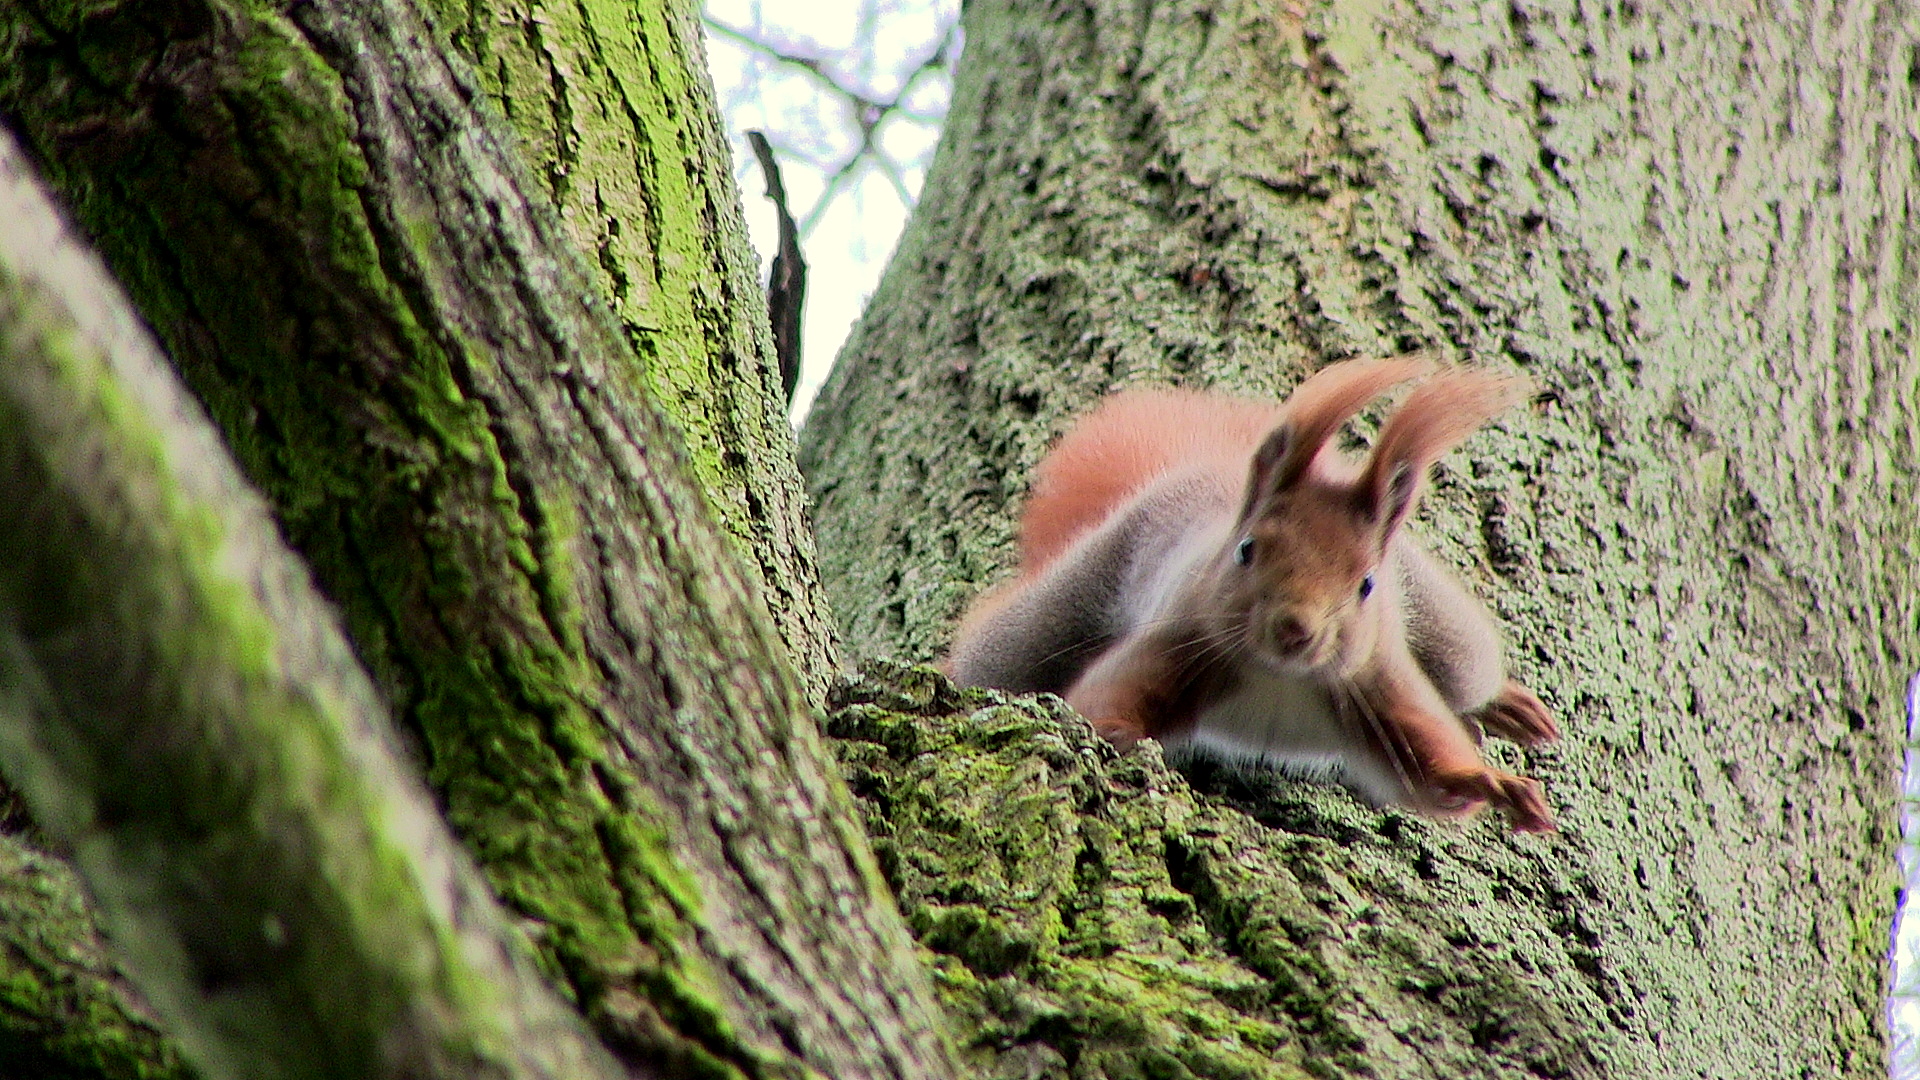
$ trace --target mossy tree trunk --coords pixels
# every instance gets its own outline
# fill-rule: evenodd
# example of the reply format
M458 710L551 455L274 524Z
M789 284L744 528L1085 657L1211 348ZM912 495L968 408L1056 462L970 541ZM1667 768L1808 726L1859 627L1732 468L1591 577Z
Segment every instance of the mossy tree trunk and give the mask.
M1920 657L1914 498L1920 467L1920 242L1916 8L1894 1L1734 8L1583 0L1121 3L979 1L966 9L967 46L947 131L912 225L802 435L824 567L852 652L930 659L967 597L1008 570L1012 519L1028 471L1069 417L1115 385L1169 382L1275 394L1327 359L1420 349L1529 372L1541 394L1446 461L1417 530L1489 600L1509 629L1514 667L1559 711L1567 737L1554 748L1492 753L1544 781L1564 831L1541 839L1375 811L1313 785L1195 770L1192 791L1152 756L1111 764L1079 727L927 687L848 701L835 730L908 918L943 955L944 985L977 1022L976 1061L1007 1075L1131 1075L1151 1059L1200 1075L1757 1077L1882 1074L1884 958L1890 915L1900 688ZM970 723L910 724L903 716L982 709Z
M559 209L563 231L588 260L641 363L652 398L671 417L687 444L689 468L739 552L816 706L840 666L828 605L819 588L779 373L766 319L744 317L764 305L705 65L701 33L689 4L528 6L496 0L488 3L433 3L456 52L472 63L479 83L514 128L520 153Z
M0 503L10 508L0 535L0 759L46 833L61 843L82 875L125 971L209 1076L615 1077L627 1075L542 979L514 926L448 832L395 744L394 729L325 602L110 278L65 224L10 135L0 136L0 358ZM112 1018L115 994L68 902L72 886L19 843L8 844L10 990L65 970L66 1006L100 1005L98 1012L44 1019L60 1038L10 1038L9 1067L36 1075L61 1074L65 1056L90 1048L100 1066L175 1074L178 1064L142 1025ZM32 931L61 935L73 947L62 965Z
M579 33L627 96L593 95L624 128L575 114L570 139L632 156L579 205L542 190L465 63L408 4L0 4L0 112L105 256L333 602L447 818L534 947L534 960L633 1075L942 1077L953 1071L926 980L809 714L836 662L813 586L791 455L766 367L766 331L698 62L697 28L684 4L639 4ZM158 1069L121 1032L148 1030L138 1003L90 1042L91 1017L61 1014L72 1002L101 1011L117 989L79 947L8 951L7 1037L45 1048L47 1030L65 1038L45 1059L72 1076ZM220 994L249 958L191 955L187 993L148 991L165 1017L219 1031ZM71 928L71 890L50 870L45 891L9 893L8 936L27 941ZM75 844L35 764L11 759L7 768L58 846ZM316 1055L280 1062L287 1075L367 1075L364 1059ZM162 783L140 794L180 800L182 821L208 817L199 785ZM244 771L249 758L209 742L193 767ZM171 812L144 800L114 809L115 824ZM55 679L44 714L93 687ZM296 842L300 831L264 829L230 844ZM281 613L279 597L240 586L235 597ZM708 427L686 438L661 401ZM310 1006L351 1010L351 996L313 994ZM273 856L236 845L232 867ZM211 1076L236 1072L200 1051ZM323 934L301 947L326 955Z

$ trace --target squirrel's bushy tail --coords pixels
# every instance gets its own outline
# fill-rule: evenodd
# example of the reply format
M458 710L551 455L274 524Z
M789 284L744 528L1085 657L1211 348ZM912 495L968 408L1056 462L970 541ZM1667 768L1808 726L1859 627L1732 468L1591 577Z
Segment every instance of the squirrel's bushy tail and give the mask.
M1134 494L1172 468L1229 463L1236 472L1283 420L1291 427L1303 470L1332 435L1352 414L1395 385L1431 371L1428 360L1413 358L1345 361L1325 367L1302 382L1284 404L1167 388L1126 390L1112 396L1068 431L1039 464L1020 525L1022 575L1036 574L1081 534L1097 525Z
M1284 413L1277 403L1228 398L1183 389L1131 389L1115 394L1070 429L1039 464L1020 524L1021 574L1036 574L1083 532L1094 527L1148 483L1174 467L1245 458Z

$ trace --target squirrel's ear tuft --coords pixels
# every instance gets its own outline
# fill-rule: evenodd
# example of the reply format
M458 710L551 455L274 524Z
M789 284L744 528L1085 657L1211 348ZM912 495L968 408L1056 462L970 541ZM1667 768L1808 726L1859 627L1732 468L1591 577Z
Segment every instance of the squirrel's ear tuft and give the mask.
M1365 489L1371 497L1374 518L1383 525L1382 538L1389 537L1410 512L1421 487L1424 470L1417 470L1406 462L1397 462L1391 467L1377 488Z
M1389 535L1412 510L1430 466L1498 412L1524 399L1530 385L1525 378L1499 375L1471 369L1457 369L1439 373L1415 389L1397 411L1385 420L1361 481L1363 497L1370 499L1374 514Z
M1329 440L1358 411L1396 385L1427 374L1433 366L1420 356L1379 360L1349 360L1330 365L1301 382L1285 404L1283 421L1268 435L1254 455L1243 517L1251 514L1264 498L1284 492L1300 482Z
M1299 471L1289 459L1298 443L1298 434L1291 423L1282 423L1271 431L1262 442L1254 455L1250 488L1253 493L1274 491L1297 480ZM1296 475L1282 475L1283 468Z
M1277 480L1283 484L1295 482L1324 446L1353 415L1397 385L1425 375L1432 370L1432 364L1420 356L1391 359L1352 360L1335 363L1313 374L1296 388L1286 403L1284 424L1294 430L1293 447Z

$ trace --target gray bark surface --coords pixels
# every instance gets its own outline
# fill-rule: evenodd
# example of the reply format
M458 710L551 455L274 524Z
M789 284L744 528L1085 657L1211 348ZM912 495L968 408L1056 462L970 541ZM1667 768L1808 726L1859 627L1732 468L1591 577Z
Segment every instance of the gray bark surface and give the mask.
M1263 822L1259 852L1280 880L1201 889L1195 915L1160 914L1159 931L1247 949L1238 916L1280 891L1383 857L1413 879L1443 882L1440 921L1388 913L1380 930L1451 974L1378 984L1333 1006L1379 1075L1875 1076L1884 1068L1881 991L1890 910L1899 687L1920 657L1913 513L1920 365L1915 362L1918 14L1904 3L1832 3L1749 11L1568 3L970 5L954 109L916 218L802 435L826 578L853 653L932 658L967 597L1011 567L1012 521L1028 472L1069 418L1114 385L1172 382L1278 395L1325 359L1420 349L1528 371L1542 392L1443 462L1416 531L1490 602L1509 633L1515 670L1560 713L1565 742L1528 754L1495 745L1494 756L1544 781L1564 832L1540 841L1360 810L1353 840L1300 857L1299 834L1337 835L1325 808L1302 813L1201 769L1199 806L1226 799ZM1501 1041L1506 1008L1466 990L1502 984L1552 1000L1580 1053L1543 1067ZM882 851L914 924L937 925L961 903ZM874 826L917 848L909 798L858 778ZM1349 945L1308 934L1255 939L1312 956ZM997 890L967 903L1011 920L1017 899ZM1047 797L1030 777L997 803ZM983 821L982 853L1008 841ZM976 979L1023 979L1020 964Z

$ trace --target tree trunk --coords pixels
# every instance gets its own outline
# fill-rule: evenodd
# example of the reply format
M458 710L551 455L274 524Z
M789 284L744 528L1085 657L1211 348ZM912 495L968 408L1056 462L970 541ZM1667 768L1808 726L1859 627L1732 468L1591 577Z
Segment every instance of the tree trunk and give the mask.
M773 416L764 371L743 379L704 453L748 462L711 466L745 491L704 494L689 481L679 436L651 402L641 368L553 214L494 128L479 87L405 5L299 4L281 11L220 4L49 6L0 3L0 105L140 306L344 619L456 831L534 940L542 966L631 1070L717 1076L947 1076L952 1070L924 977L805 707L805 695L760 601L805 586L794 501L754 486L779 475L773 441L720 445L740 415ZM653 356L728 356L750 372L763 310L724 247L738 221L713 226L709 249L687 224L737 212L717 161L678 157L715 141L664 137L636 144L645 178L676 171L684 182L645 189L653 268L684 270L695 247L704 307L658 326L627 296L620 311ZM665 88L632 111L656 133L702 105L687 87L688 13L643 6L637 16L656 51L612 65L630 79L651 71ZM784 535L793 583L750 584L707 509L730 501L757 511L744 536ZM652 288L649 266L624 247L607 264ZM818 686L832 658L815 624L808 660Z
M706 68L702 33L691 4L542 6L537 15L523 3L434 4L455 49L472 63L481 85L512 124L522 156L560 211L562 229L588 261L642 365L653 400L670 415L686 442L688 464L721 524L732 536L816 707L840 667L831 616L818 582L785 400L757 273Z
M924 660L937 654L963 601L1011 564L1011 522L1029 470L1067 419L1114 385L1173 382L1277 395L1326 359L1424 349L1530 372L1542 394L1446 461L1416 530L1487 598L1510 631L1513 665L1562 715L1565 741L1542 751L1491 750L1544 782L1564 831L1545 840L1373 810L1315 785L1194 768L1184 783L1152 754L1111 763L1077 723L921 685L855 696L838 715L844 757L908 919L939 952L950 998L979 1024L971 1053L1002 1076L1229 1075L1449 1076L1875 1076L1884 1069L1881 993L1890 909L1899 688L1920 655L1912 524L1920 368L1915 362L1918 16L1898 2L1727 13L1623 3L1022 5L983 0L966 10L967 47L943 144L908 234L808 422L801 459L816 497L823 571L852 650Z
M329 609L103 269L62 225L10 137L0 135L0 214L11 226L0 242L0 502L9 507L0 553L0 758L48 832L68 847L136 984L212 1077L616 1077L625 1075L538 975L517 932L450 835L394 744L392 727Z

